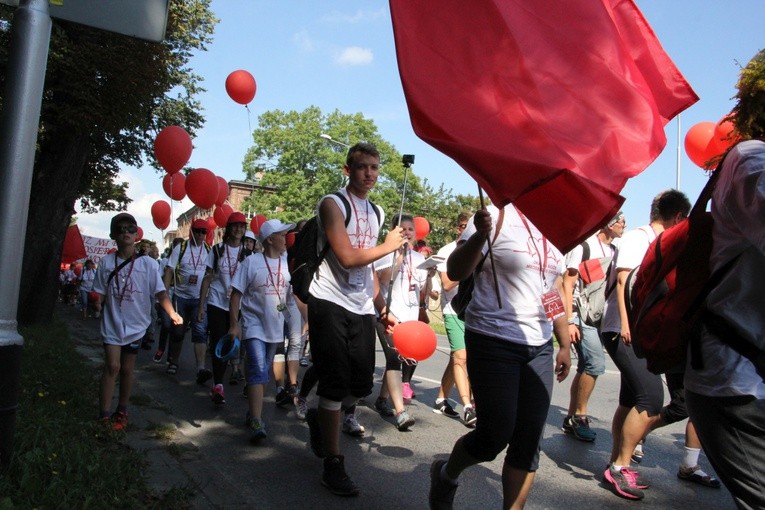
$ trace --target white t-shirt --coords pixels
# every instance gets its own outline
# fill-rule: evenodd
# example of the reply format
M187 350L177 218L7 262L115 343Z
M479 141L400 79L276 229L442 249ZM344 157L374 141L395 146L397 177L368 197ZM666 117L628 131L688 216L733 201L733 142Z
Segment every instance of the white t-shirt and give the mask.
M599 259L607 257L613 257L615 253L615 246L608 244L602 242L597 233L584 241L589 246L589 260L595 259ZM579 266L583 260L584 252L581 242L565 255L565 267L567 271L573 269L579 272ZM576 300L579 295L580 290L581 280L577 278L573 291L572 297L574 301L573 308L573 314L577 316L576 304Z
M552 325L545 313L542 301L543 294L556 289L554 283L556 278L563 270L563 254L547 240L528 218L522 218L513 205L507 205L499 235L492 247L502 307L498 307L490 258L486 258L482 270L475 279L475 286L472 298L466 310L465 319L466 329L511 342L533 346L543 345L552 338ZM460 240L467 240L476 230L471 218ZM496 229L499 211L491 205L488 209ZM487 252L488 241L484 244L483 253ZM493 230L489 239L494 238Z
M102 257L96 273L93 290L105 296L101 327L101 332L104 344L119 345L127 345L143 337L151 323L151 309L156 294L165 290L154 260L148 256L141 256L126 264L106 285L109 275L124 261L115 254Z
M712 197L713 235L714 244L710 259L710 270L714 271L741 254L730 270L723 277L721 283L710 292L707 301L708 307L735 327L737 332L761 350L765 350L765 255L765 149L765 142L753 140L737 144L729 153ZM691 368L689 355L685 378L685 388L700 394L710 396L752 395L759 399L765 399L765 384L750 361L722 342L707 334L701 337L701 352L704 368L698 371Z
M93 284L95 277L96 273L96 269L89 269L83 268L80 277L80 290L89 291L93 290Z
M457 293L459 285L455 285L452 289L448 290L441 289L440 297L442 312L444 314L455 314L455 313L451 306L451 301ZM445 274L447 270L447 262L448 258L457 246L457 241L452 241L444 246L437 252L437 256L443 257L444 261L437 266L438 271Z
M393 277L390 310L401 323L419 319L419 305L421 292L427 283L427 271L416 267L426 259L419 253L408 248L406 255L403 259L398 271ZM374 269L378 271L391 267L394 254L390 254L374 262ZM379 281L381 294L387 297L389 281Z
M373 264L361 267L347 268L342 267L331 248L327 253L312 281L309 291L314 297L332 302L355 314L364 315L375 313L373 301L374 295ZM384 211L380 208L380 222L369 200L362 200L348 193L345 189L340 189L350 204L351 217L346 228L352 247L366 249L376 246L381 223L385 221ZM317 207L317 213L323 201L329 199L334 200L345 218L346 209L340 198L333 194L323 196ZM322 233L319 237L318 250L321 251L327 242L319 215L319 225Z
M202 280L204 276L207 265L209 248L204 243L198 246L194 245L193 241L184 241L184 243L178 244L173 250L164 267L168 267L173 271L178 265L178 260L183 244L186 245L180 264L178 279L174 282L175 294L178 298L191 299L198 299L200 292Z
M286 253L277 259L267 258L261 252L245 258L232 281L232 287L242 293L241 312L243 327L243 337L247 339L256 338L269 343L276 343L284 341L284 326L287 321L291 333L300 334L301 318L292 293Z
M601 323L601 333L619 333L621 329L621 319L618 306L616 281L619 269L631 270L640 265L650 244L657 236L649 224L632 230L624 234L614 256L607 286L608 293Z
M214 271L212 280L209 286L206 304L228 311L229 307L231 288L231 283L242 263L245 251L242 243L237 247L232 247L223 242L221 242L210 250L207 256L206 268L213 269L216 248L219 252L217 270Z

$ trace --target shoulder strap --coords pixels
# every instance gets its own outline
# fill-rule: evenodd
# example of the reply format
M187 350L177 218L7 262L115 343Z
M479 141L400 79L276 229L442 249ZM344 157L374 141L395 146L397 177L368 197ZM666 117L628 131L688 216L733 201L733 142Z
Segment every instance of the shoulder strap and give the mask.
M213 255L213 272L217 271L219 258L220 258L222 249L221 244L223 243L218 243L212 247Z
M589 260L590 258L590 249L589 245L586 241L581 244L582 248L582 261Z
M107 279L107 287L113 278L117 275L119 271L127 265L132 260L138 259L143 254L134 254L134 256L129 259L125 260L117 266L115 268L109 275ZM117 255L115 251L115 266L117 259Z
M344 206L345 210L345 224L346 228L349 225L351 216L351 206L347 198L341 192L337 191L332 194L340 198ZM378 217L378 223L379 221L379 215Z

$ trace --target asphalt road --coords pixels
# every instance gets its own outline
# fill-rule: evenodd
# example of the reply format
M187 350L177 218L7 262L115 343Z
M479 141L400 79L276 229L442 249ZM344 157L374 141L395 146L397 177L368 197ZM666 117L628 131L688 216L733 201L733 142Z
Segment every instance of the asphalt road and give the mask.
M418 422L408 432L398 432L392 418L382 418L370 407L379 388L382 369L377 369L375 391L357 410L358 419L367 429L363 438L341 437L347 471L362 491L358 498L335 497L320 485L321 463L308 449L308 427L295 417L294 410L275 407L273 388L269 388L263 412L270 437L259 446L250 446L244 423L247 402L241 395L241 386L226 386L227 405L217 409L209 399L209 386L196 385L192 350L187 337L179 373L175 377L165 374L165 365L152 362L153 351L140 351L127 441L131 446L145 451L150 462L149 477L153 485L165 489L177 484L195 486L194 509L283 508L427 509L430 465L434 459L446 458L455 440L468 431L460 422L431 412L441 374L447 362L448 344L445 337L439 337L438 351L418 367L412 383L417 395L409 409ZM609 359L606 374L599 379L589 409L598 438L594 443L582 443L559 431L567 407L570 378L555 387L542 444L541 464L527 505L529 509L650 507L695 510L736 508L727 490L706 488L676 479L676 472L682 455L684 423L675 424L653 432L647 440L641 471L652 485L642 503L617 498L601 481L611 446L610 422L618 397L619 376ZM474 509L501 508L501 454L495 461L474 466L462 474L454 508ZM82 320L74 309L60 306L58 315L67 321L80 350L95 363L101 364L102 356L96 319ZM172 431L171 439L155 438L157 428ZM703 454L701 464L708 472L712 469ZM378 348L378 367L384 366L382 351Z

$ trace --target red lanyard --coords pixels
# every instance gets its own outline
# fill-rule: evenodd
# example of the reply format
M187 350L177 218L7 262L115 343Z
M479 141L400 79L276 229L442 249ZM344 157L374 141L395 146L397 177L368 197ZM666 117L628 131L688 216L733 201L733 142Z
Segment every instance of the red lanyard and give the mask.
M190 247L189 253L189 257L191 261L191 265L196 272L198 266L202 260L202 252L204 249L204 244L199 247L198 253L196 259L195 259L193 251L193 247Z
M225 243L226 257L228 265L228 270L230 278L233 278L237 270L238 266L239 258L241 254L242 246L239 246L239 251L235 259L235 264L232 265L230 259L229 252L227 243L226 245Z
M281 299L279 287L275 284L274 276L270 268L267 257L263 252L263 257L268 271L271 284L275 291L280 304L282 303ZM281 273L281 256L278 260L277 273L277 280L275 281L280 281Z
M547 242L546 237L542 234L543 252L543 256L540 251L527 221L524 215L518 208L514 206L526 229L529 235L529 239L534 246L540 266L539 269L541 282L544 288L547 289L547 284L545 278L545 271L548 259L547 248Z
M362 244L362 238L360 226L360 221L354 198L350 192L348 192L349 199L354 211L355 220L356 224L356 248L366 248ZM365 200L365 213L367 220L369 216L368 214L369 202Z
M408 278L409 289L410 287L411 289L413 273L412 260L411 250L407 250L408 252L408 261L405 255L402 259L402 266L405 266Z
M124 297L125 293L128 287L128 282L132 274L134 266L135 259L135 255L131 256L131 261L128 273L124 280L125 285L120 293L119 286L119 278L120 280L119 272L114 276L115 284L117 291L117 297L120 307ZM115 255L115 268L119 267L118 266L116 252Z

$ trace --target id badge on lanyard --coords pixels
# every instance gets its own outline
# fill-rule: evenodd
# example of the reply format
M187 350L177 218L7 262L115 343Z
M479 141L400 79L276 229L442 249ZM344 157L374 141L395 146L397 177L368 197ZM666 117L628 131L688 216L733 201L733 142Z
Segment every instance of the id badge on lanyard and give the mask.
M561 296L557 289L554 289L543 294L541 299L544 310L547 317L551 322L563 316L565 312Z

